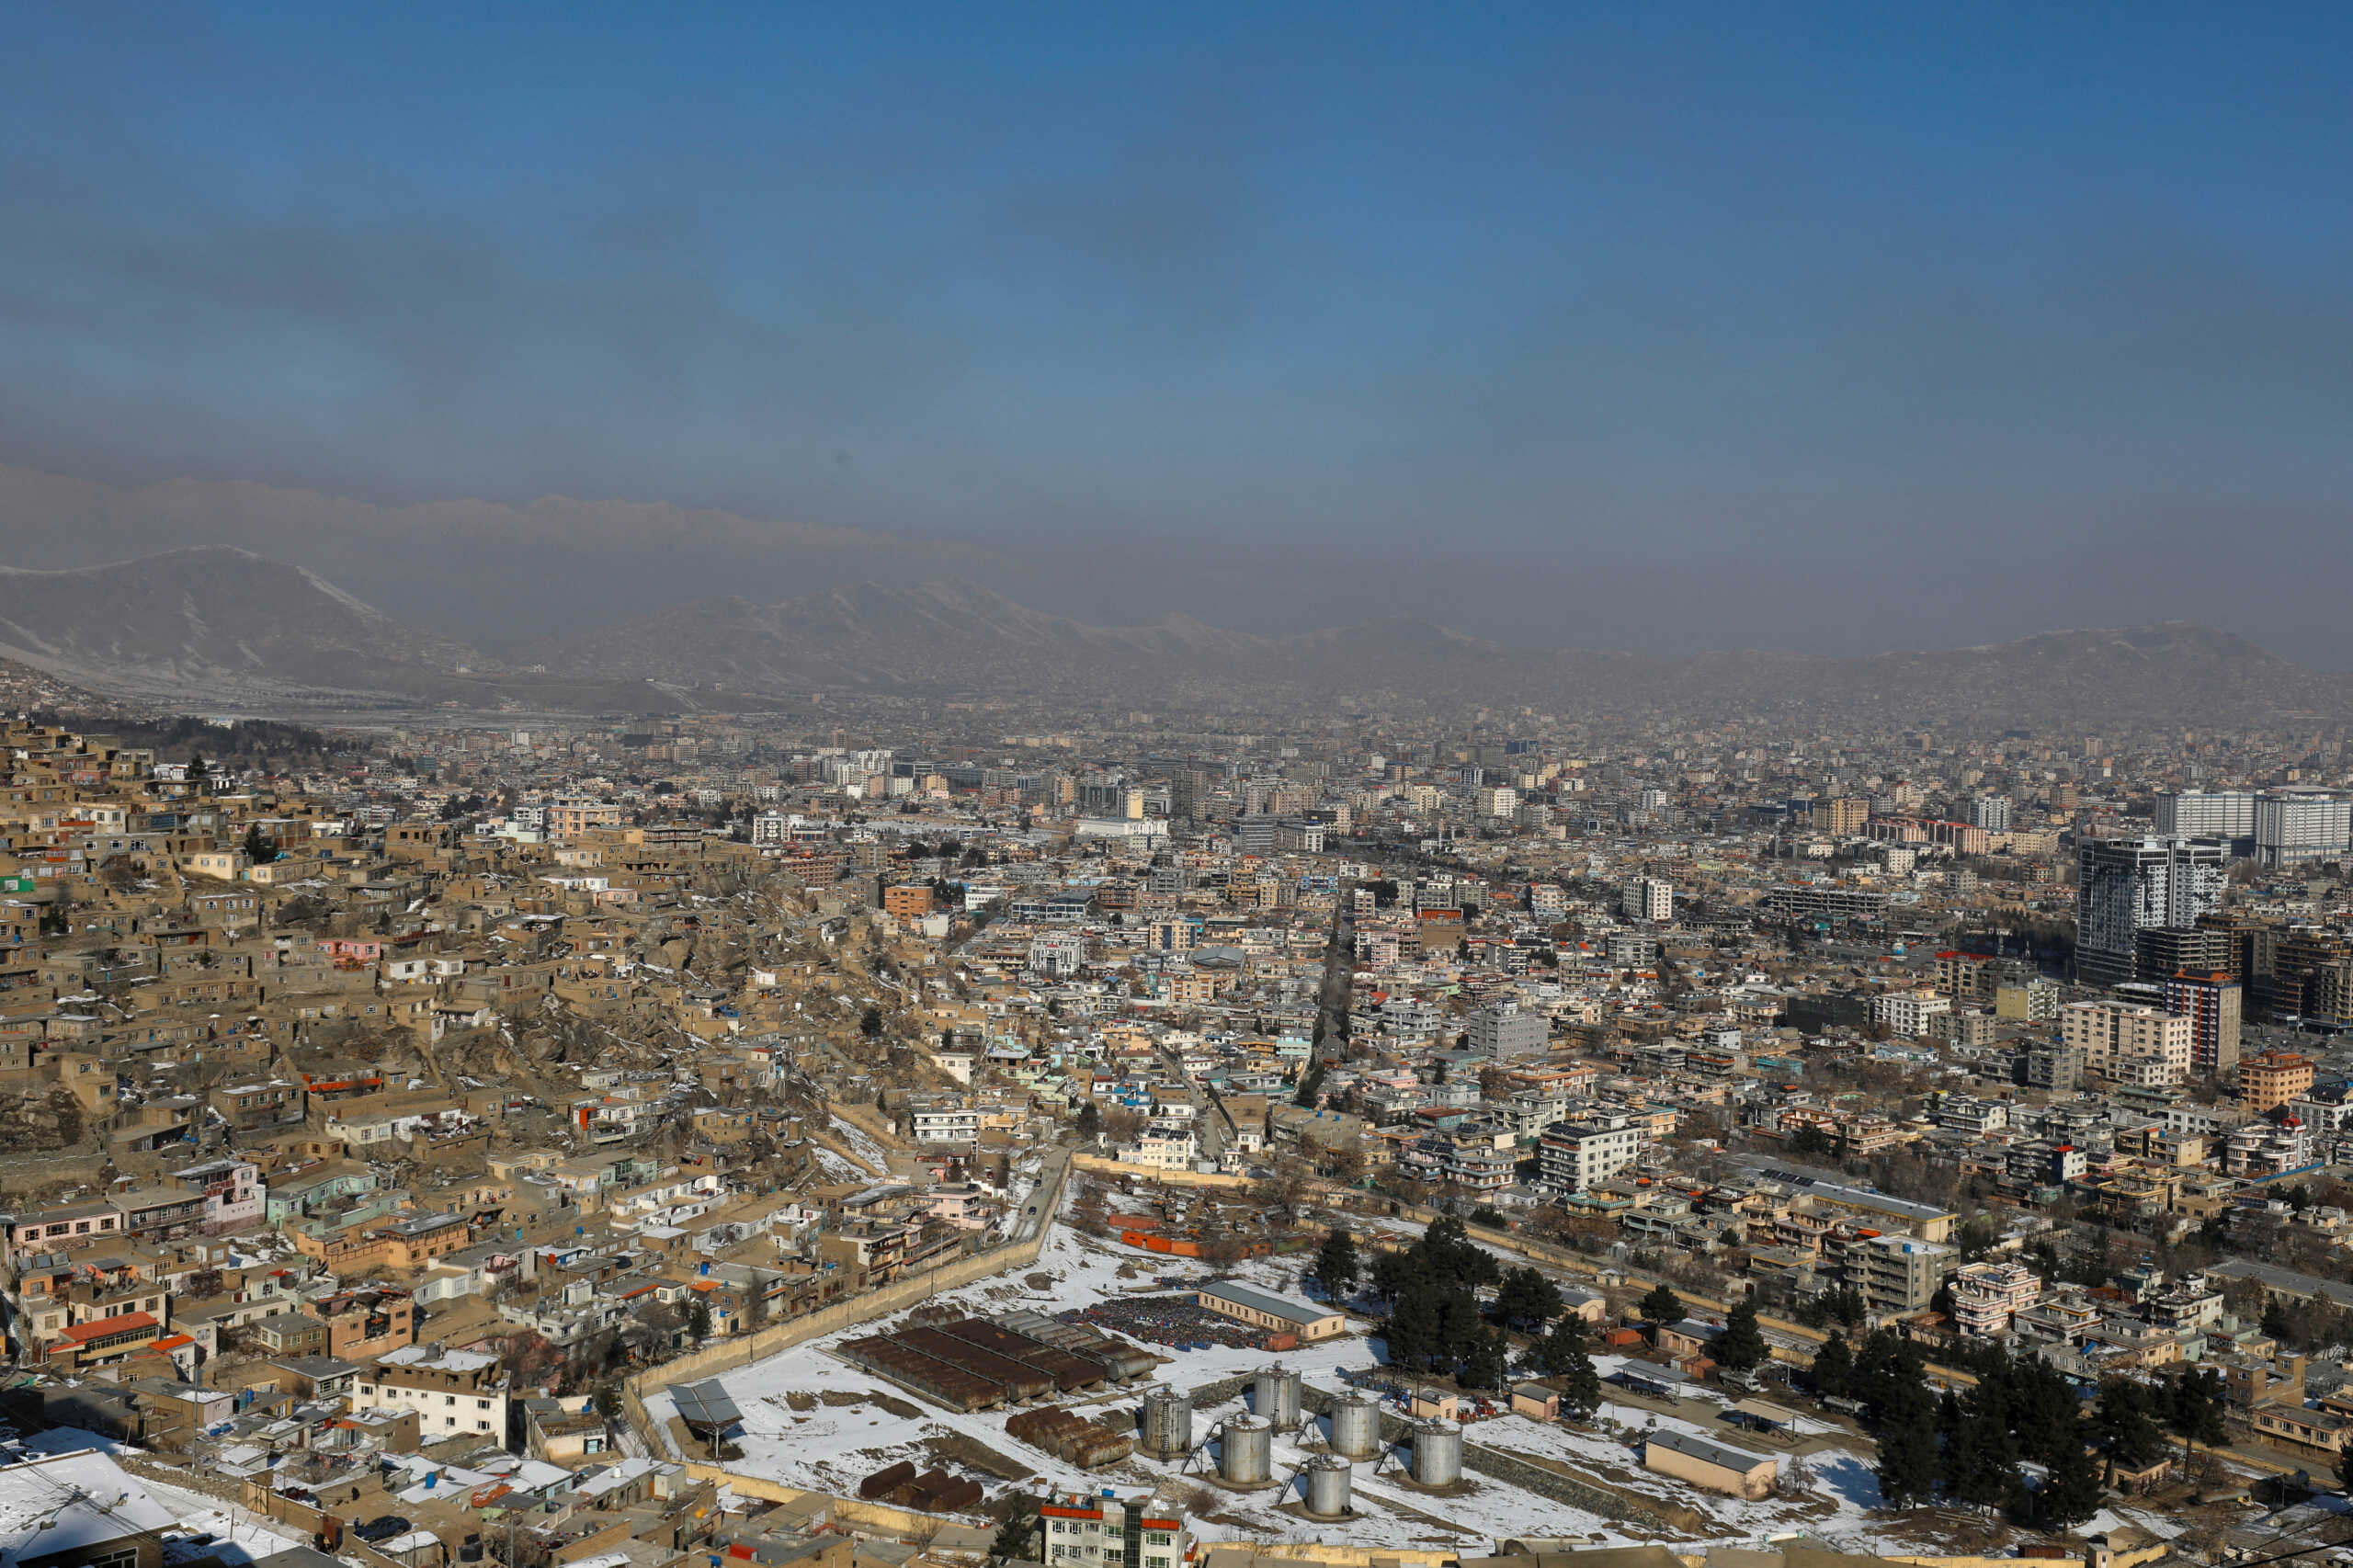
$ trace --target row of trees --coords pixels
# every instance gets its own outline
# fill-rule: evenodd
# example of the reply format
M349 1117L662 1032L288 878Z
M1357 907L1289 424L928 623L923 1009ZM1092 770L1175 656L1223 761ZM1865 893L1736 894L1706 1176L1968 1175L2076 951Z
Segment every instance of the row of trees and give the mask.
M2219 1373L2193 1370L2159 1386L2116 1377L2106 1381L2088 1416L2071 1380L2040 1358L1995 1346L1958 1358L1979 1381L1965 1392L1935 1392L1926 1381L1921 1347L1882 1328L1867 1336L1858 1350L1844 1337L1832 1337L1818 1349L1812 1374L1818 1393L1860 1401L1863 1424L1879 1444L1879 1488L1887 1506L1904 1506L1936 1500L2007 1513L2018 1522L2047 1529L2063 1529L2089 1517L2098 1508L2104 1471L2143 1470L2164 1455L2168 1430L2189 1447L2223 1441L2223 1387ZM2040 1487L2029 1487L2021 1465L2041 1465L2046 1476Z

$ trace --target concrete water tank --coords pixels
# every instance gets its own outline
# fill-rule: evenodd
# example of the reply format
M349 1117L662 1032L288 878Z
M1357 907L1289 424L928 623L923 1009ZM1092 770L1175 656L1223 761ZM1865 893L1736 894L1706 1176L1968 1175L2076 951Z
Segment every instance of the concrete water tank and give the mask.
M1225 1422L1221 1434L1220 1477L1230 1484L1244 1485L1264 1483L1271 1479L1271 1424L1258 1417L1234 1417Z
M1330 1447L1334 1452L1356 1460L1372 1459L1381 1449L1381 1409L1378 1399L1359 1392L1339 1396L1334 1403L1330 1415Z
M1141 1447L1149 1455L1164 1459L1177 1458L1190 1451L1192 1445L1192 1403L1188 1393L1165 1387L1149 1390L1143 1397L1141 1424Z
M1347 1460L1334 1454L1321 1454L1310 1460L1307 1468L1304 1506L1307 1513L1322 1517L1336 1518L1347 1515L1350 1507L1351 1467Z
M1289 1431L1297 1427L1301 1421L1302 1375L1278 1364L1258 1371L1254 1378L1252 1400L1253 1411L1258 1417L1271 1421L1278 1429Z
M1412 1430L1411 1478L1421 1485L1434 1487L1450 1485L1461 1478L1461 1428L1455 1423L1433 1420L1415 1423Z

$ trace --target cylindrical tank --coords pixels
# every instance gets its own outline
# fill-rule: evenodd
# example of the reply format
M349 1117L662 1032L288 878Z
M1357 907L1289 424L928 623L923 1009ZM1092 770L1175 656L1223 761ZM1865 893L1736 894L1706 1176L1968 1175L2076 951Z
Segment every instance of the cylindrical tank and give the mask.
M1265 1483L1271 1478L1271 1424L1261 1418L1236 1416L1223 1423L1220 1459L1220 1475L1227 1483L1243 1485Z
M1456 1423L1433 1420L1414 1424L1410 1474L1416 1483L1432 1487L1449 1485L1459 1481L1461 1475L1461 1429Z
M1142 1400L1141 1445L1146 1453L1163 1459L1180 1457L1192 1448L1192 1403L1188 1393L1162 1386L1148 1391Z
M1373 1458L1380 1451L1381 1423L1380 1401L1363 1393L1350 1393L1336 1399L1330 1413L1330 1447L1334 1452L1356 1460Z
M1288 1431L1298 1426L1301 1419L1302 1377L1299 1373L1278 1364L1258 1371L1254 1378L1252 1402L1254 1415L1272 1422L1278 1429Z
M1328 1518L1345 1517L1350 1506L1351 1467L1346 1459L1328 1453L1315 1456L1307 1466L1304 1507L1309 1514Z

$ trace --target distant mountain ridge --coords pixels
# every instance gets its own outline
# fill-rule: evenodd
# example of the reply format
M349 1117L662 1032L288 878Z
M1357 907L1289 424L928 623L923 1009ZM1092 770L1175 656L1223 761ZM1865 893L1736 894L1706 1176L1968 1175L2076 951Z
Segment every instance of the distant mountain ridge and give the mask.
M313 572L230 546L199 546L65 572L0 568L0 654L116 696L255 708L300 698L306 705L540 706L557 710L635 711L800 704L823 692L1028 698L1087 703L1231 705L1236 700L1516 705L1574 717L1650 709L1703 720L1754 714L1929 724L2217 723L2353 710L2353 677L2310 671L2234 634L2189 623L2054 631L1988 646L1849 657L1733 650L1678 659L1578 649L1522 651L1410 617L1271 637L1227 631L1183 615L1127 628L1095 626L1031 608L984 585L947 578L895 586L859 581L768 604L738 596L696 599L489 656L460 640L405 624Z
M51 572L0 567L0 653L96 686L170 688L222 678L296 676L322 684L370 680L384 667L452 672L480 658L461 642L404 625L313 573L229 546L207 544L106 565Z

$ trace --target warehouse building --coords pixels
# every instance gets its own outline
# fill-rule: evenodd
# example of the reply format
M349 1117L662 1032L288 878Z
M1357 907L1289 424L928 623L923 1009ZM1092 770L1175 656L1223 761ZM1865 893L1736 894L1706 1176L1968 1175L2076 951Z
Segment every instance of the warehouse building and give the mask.
M1275 1333L1294 1332L1302 1344L1338 1335L1346 1331L1346 1318L1338 1311L1228 1282L1222 1282L1200 1289L1196 1295L1199 1306L1222 1316Z

